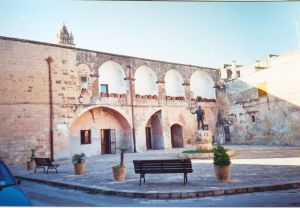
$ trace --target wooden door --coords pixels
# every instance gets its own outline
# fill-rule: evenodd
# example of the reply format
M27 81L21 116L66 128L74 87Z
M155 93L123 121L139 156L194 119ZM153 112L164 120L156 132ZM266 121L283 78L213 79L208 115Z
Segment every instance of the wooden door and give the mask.
M116 154L116 138L115 129L110 129L110 154Z
M105 129L101 129L100 131L101 139L101 153L102 155L105 154L106 145L105 134Z
M230 141L230 131L229 126L224 126L225 139L225 143L227 141Z
M151 134L151 127L146 127L146 145L147 149L152 149Z

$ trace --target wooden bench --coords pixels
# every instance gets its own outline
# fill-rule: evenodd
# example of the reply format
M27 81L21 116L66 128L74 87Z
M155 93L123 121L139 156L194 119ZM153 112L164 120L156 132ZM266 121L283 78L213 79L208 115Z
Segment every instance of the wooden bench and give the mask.
M170 173L183 173L184 175L184 185L188 182L187 178L187 174L193 172L192 167L191 159L170 159L166 160L133 160L134 168L136 174L140 174L140 186L143 178L145 184L145 177L146 173L149 174Z
M48 170L51 169L55 169L57 174L57 166L58 168L59 164L53 164L50 158L33 158L36 164L36 166L34 172L35 174L38 167L39 168L43 168L44 172L46 171L46 174L48 174ZM45 167L47 167L47 170L45 170Z

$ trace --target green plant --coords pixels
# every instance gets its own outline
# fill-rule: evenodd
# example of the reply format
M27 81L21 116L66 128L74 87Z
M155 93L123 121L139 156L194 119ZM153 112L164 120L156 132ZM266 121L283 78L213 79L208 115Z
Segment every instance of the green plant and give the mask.
M189 154L204 153L212 153L215 151L213 150L186 150L181 153L184 153Z
M72 158L72 162L75 163L84 163L85 161L85 157L87 156L83 153L79 154L74 154Z
M229 155L228 156L227 151L224 147L220 146L217 146L214 150L214 156L213 160L214 165L219 166L223 166L230 165L231 163Z
M120 164L113 167L124 167L125 166L124 163L124 154L127 150L128 149L124 147L120 147L118 148L120 151Z

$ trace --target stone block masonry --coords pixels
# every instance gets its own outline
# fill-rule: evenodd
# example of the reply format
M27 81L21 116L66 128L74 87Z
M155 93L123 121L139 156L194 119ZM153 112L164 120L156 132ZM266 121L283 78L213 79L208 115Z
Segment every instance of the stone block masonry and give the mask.
M40 42L10 38L0 37L0 99L0 155L7 164L17 164L26 162L30 156L30 149L37 149L36 155L40 157L51 157L51 144L54 151L54 159L70 158L72 154L84 152L89 155L105 154L121 145L127 146L133 152L133 133L132 126L134 121L136 140L136 149L140 152L155 148L164 149L172 148L172 138L171 125L178 124L182 130L182 146L188 145L196 125L196 117L190 113L190 77L197 75L194 79L207 84L205 80L211 79L206 91L210 91L211 98L216 98L214 90L211 85L218 81L219 77L217 70L211 68L186 65L100 52ZM171 69L175 70L182 76L183 83L179 83L175 86L182 86L184 95L166 94L165 75ZM141 87L134 84L136 79L128 79L135 76L137 71L145 69L152 71L152 75L143 98L137 98L135 91ZM194 105L201 105L206 112L205 121L213 131L218 107L217 102L199 102ZM50 117L50 102L48 65L46 60L51 57L50 69L52 80L52 116ZM111 83L103 83L110 80L100 80L104 75L113 72L117 74ZM108 84L109 95L105 96L100 95L101 84ZM113 91L117 87L112 84L122 82L125 89L121 94ZM53 124L53 146L50 137L50 125L51 119ZM167 100L165 96L185 97L179 100ZM131 83L133 87L133 103L130 102L130 87ZM82 131L90 131L90 135L83 139ZM158 92L149 94L153 83ZM146 135L145 128L150 127L150 134ZM116 68L104 68L107 64ZM135 108L132 120L131 108ZM194 91L194 97L201 95ZM106 125L108 119L110 125ZM176 140L180 139L177 134Z

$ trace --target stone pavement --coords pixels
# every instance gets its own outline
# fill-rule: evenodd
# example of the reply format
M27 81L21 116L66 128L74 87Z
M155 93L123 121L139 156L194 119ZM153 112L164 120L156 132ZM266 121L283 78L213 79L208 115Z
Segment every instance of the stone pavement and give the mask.
M231 179L229 183L222 183L217 181L215 175L211 159L209 160L198 159L192 160L194 173L188 174L188 184L183 187L183 174L146 174L146 183L139 187L139 175L134 173L132 160L139 159L160 159L177 158L178 153L191 148L184 148L168 150L152 150L140 153L125 153L125 161L127 169L126 180L122 182L114 182L112 172L112 166L119 163L119 154L113 155L104 155L86 158L86 169L84 175L80 176L74 175L73 165L70 160L55 161L60 164L59 173L51 172L47 175L40 170L36 173L27 171L25 165L14 166L10 167L14 175L24 179L88 191L92 193L99 193L132 197L151 198L188 198L229 194L251 192L276 190L294 188L300 188L300 147L260 146L252 146L228 145L224 148L232 149L238 152L236 156L232 158L231 173Z

